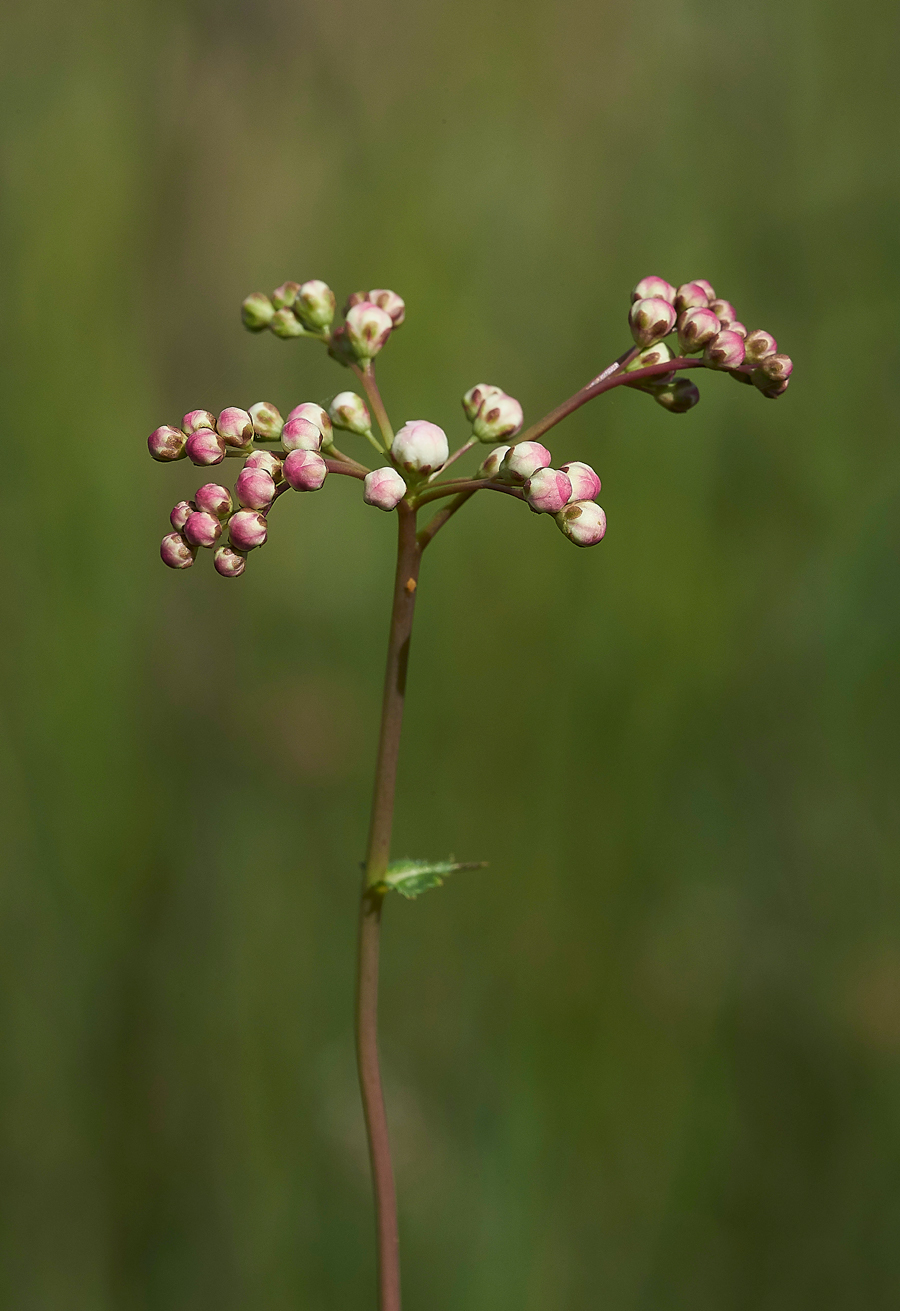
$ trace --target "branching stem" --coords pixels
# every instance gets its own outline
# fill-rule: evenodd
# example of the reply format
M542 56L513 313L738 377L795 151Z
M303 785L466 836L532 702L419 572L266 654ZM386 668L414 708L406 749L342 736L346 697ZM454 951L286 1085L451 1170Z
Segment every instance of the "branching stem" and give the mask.
M363 367L356 363L351 363L350 367L362 386L377 421L387 451L390 451L393 441L393 430L380 394L372 361L367 361Z

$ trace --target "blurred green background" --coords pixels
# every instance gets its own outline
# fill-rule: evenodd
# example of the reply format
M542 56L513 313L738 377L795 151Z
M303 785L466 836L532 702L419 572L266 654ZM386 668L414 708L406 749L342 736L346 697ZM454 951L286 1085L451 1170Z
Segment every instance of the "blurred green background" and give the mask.
M200 481L189 464L151 465L145 434L190 408L326 400L350 380L313 345L244 334L237 311L243 295L292 278L398 289L409 319L381 360L382 389L396 421L425 416L463 435L459 395L477 380L498 381L536 419L626 347L629 289L641 275L708 279L795 358L794 385L776 405L722 377L701 377L702 405L680 418L623 389L582 410L553 434L553 455L595 463L611 528L602 548L583 552L504 497L471 504L425 556L394 851L491 861L418 902L386 909L382 1041L400 1192L406 1301L410 1311L875 1311L900 1306L900 818L897 769L900 522L897 6L762 1L752 6L457 0L441 5L270 0L39 0L4 16L1 243L4 599L2 637L2 1232L0 1301L14 1311L309 1311L373 1306L373 1227L350 1039L355 912L374 749L395 528L344 482L280 508L271 542L236 584L218 579L206 555L189 574L166 572L156 554L169 507Z

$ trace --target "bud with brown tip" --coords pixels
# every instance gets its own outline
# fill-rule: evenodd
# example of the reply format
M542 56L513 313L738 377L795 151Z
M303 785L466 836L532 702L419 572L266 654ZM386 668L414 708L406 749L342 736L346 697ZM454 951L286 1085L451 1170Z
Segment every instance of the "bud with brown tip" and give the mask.
M677 327L681 354L688 355L699 352L721 331L721 324L711 309L698 307L683 311L679 316Z
M175 505L170 513L170 521L175 532L181 532L185 524L191 513L197 508L194 502L183 500Z
M578 461L573 461L562 466L562 471L566 473L570 481L572 492L569 500L574 501L592 501L601 492L601 480L594 470L588 464Z
M725 299L714 299L710 304L709 308L715 313L722 326L730 328L730 325L737 319L737 315L733 305Z
M209 548L213 546L221 534L222 526L219 520L211 514L198 510L192 513L186 521L183 531L183 535L191 546Z
M716 299L716 294L714 289L708 280L702 278L692 280L692 284L705 292L710 303Z
M572 499L572 484L566 472L546 467L537 470L525 483L523 489L527 503L533 512L556 514Z
M201 429L215 429L216 422L212 413L205 410L194 410L184 414L182 425L184 432L188 435Z
M523 412L521 404L512 397L504 393L489 395L483 401L473 422L473 434L483 443L497 442L516 433L521 429L523 421Z
M449 446L445 432L437 425L425 420L407 421L394 437L391 448L391 457L407 474L424 476L440 468L448 460Z
M211 466L221 463L225 457L226 449L224 440L220 435L210 428L200 428L190 434L186 443L186 453L193 464L200 466Z
M353 306L347 314L345 324L346 341L351 351L359 360L368 361L378 354L387 341L393 328L393 323L389 314L378 306L366 300Z
M389 314L395 328L401 326L405 320L405 303L399 295L390 289L372 289L368 294L368 300Z
M299 288L294 306L295 313L311 330L318 331L329 328L334 318L336 306L335 296L330 287L322 280L314 279L303 283Z
M275 497L276 489L273 477L266 470L255 466L245 467L238 476L235 488L237 498L241 508L261 511L267 509Z
M657 297L641 299L633 303L629 315L629 322L634 340L641 347L651 346L658 340L670 333L675 326L677 316L674 306L667 301Z
M745 350L743 338L738 334L724 328L713 340L709 342L704 352L704 360L709 367L717 369L731 369L740 365L744 359Z
M407 485L397 470L390 466L371 471L365 476L363 498L366 504L387 511L393 511L406 494Z
M690 282L681 285L677 290L674 303L676 309L679 313L692 308L707 308L709 304L709 297L705 288L700 282Z
M673 357L672 352L663 340L643 350L625 366L625 372L631 372L671 361Z
M501 465L504 458L511 449L510 445L500 445L489 453L476 472L476 479L494 479L498 478Z
M792 360L786 354L778 353L767 357L752 370L751 377L753 384L766 396L770 398L776 398L784 393L787 388L793 368Z
M214 567L221 576L228 578L238 577L243 573L246 566L246 554L235 550L228 546L219 546L215 552L214 559Z
M322 444L326 449L333 444L333 435L332 422L328 413L322 406L312 402L304 402L296 406L289 412L288 421L298 418L302 418L316 425L322 434Z
M261 438L269 440L274 440L280 437L284 424L279 411L271 402L259 402L249 407L249 414L253 423L254 433Z
M307 330L298 318L292 309L284 308L274 312L269 326L274 335L282 339L290 339L307 335Z
M504 394L501 388L494 385L480 383L468 390L462 399L462 405L467 418L472 422L478 413L484 401L489 397Z
M235 513L231 518L228 525L231 545L239 552L245 552L260 546L267 540L267 526L265 518L261 513L248 509L243 509Z
M675 295L675 287L659 276L649 276L642 279L633 289L631 298L633 302L644 299L657 298L673 303Z
M243 325L251 332L261 332L270 325L275 309L269 297L262 293L253 293L243 300L241 309Z
M229 448L242 449L248 447L252 442L254 433L252 419L248 412L236 407L228 407L220 413L215 426Z
M745 338L745 359L747 363L754 363L760 361L777 353L777 341L771 334L763 330L754 330Z
M282 479L282 461L272 452L265 450L259 450L252 453L246 461L244 468L258 468L269 474L277 485Z
M233 506L232 497L227 488L215 483L207 483L199 488L195 495L195 505L197 510L210 514L220 520L227 518L231 513Z
M550 467L552 459L551 453L540 443L533 441L525 441L510 447L499 468L499 479L515 485L522 485L536 473L538 469Z
M317 451L322 447L322 433L316 424L305 418L299 416L288 421L284 426L281 436L282 446L288 451L300 450Z
M288 454L283 464L283 477L292 489L298 491L318 491L323 485L328 472L326 463L317 452L304 449L295 449Z
M578 501L565 506L555 517L557 525L567 538L579 547L586 547L599 543L604 537L607 525L605 511L592 501Z
M276 311L293 308L301 285L293 281L286 281L272 293L272 302Z
M160 462L169 462L178 460L186 456L186 434L181 430L167 425L163 425L152 432L148 439L148 449L153 459Z
M364 436L371 431L371 417L363 399L357 394L351 391L344 391L335 396L330 405L330 415L333 425L340 429Z
M698 403L700 398L699 389L693 381L685 377L676 377L673 381L651 389L654 400L664 408L673 413L685 413Z
M192 548L180 533L175 532L165 536L161 541L160 554L163 561L168 567L175 569L184 569L192 566L196 553L196 548Z
M741 321L734 319L728 326L729 330L738 333L745 341L748 334L746 326Z

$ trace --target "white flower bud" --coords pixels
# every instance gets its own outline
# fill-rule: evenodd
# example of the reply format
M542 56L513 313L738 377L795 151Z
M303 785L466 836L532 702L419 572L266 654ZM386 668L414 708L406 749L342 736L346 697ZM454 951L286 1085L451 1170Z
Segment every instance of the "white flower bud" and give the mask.
M494 479L498 477L502 461L511 448L509 445L501 445L491 451L476 472L475 478Z
M594 470L585 462L573 461L562 466L562 471L566 473L569 478L572 489L571 501L583 501L594 500L601 490L601 480Z
M599 543L606 533L606 515L602 508L591 501L581 501L569 504L555 516L557 524L566 537L579 547L586 547Z
M525 441L511 447L500 464L499 478L503 481L519 485L523 484L536 473L538 469L550 466L552 458L551 453L539 442Z
M335 427L361 435L368 433L371 429L371 420L369 412L362 398L352 391L344 391L335 396L329 408L331 420Z
M369 472L364 479L364 500L366 504L388 511L394 510L407 491L407 486L400 474L391 465Z
M368 300L389 314L395 328L401 326L405 319L405 302L398 294L388 289L375 289L368 292Z
M673 303L676 291L675 287L664 279L657 276L648 276L641 280L632 291L632 303L642 299L657 298Z
M322 435L322 443L326 448L330 446L333 440L332 423L327 411L321 406L312 402L305 402L296 406L289 412L288 421L298 418L303 418L315 424L319 429Z
M296 315L309 327L315 330L329 327L334 319L336 303L333 291L322 280L310 280L299 286L293 308Z
M634 340L640 347L647 347L669 334L675 326L677 315L672 304L658 297L640 299L632 305L629 315L629 322Z
M557 514L572 498L572 486L569 478L565 472L547 467L539 469L524 485L525 500L533 512Z
M424 476L441 467L449 456L449 447L446 435L440 427L427 420L407 421L393 439L391 454L397 464L408 473Z
M370 302L362 302L355 305L348 311L345 322L346 340L352 352L358 359L365 360L373 358L384 346L393 327L392 319L386 311Z
M487 397L503 394L501 387L480 383L468 390L462 399L463 409L469 421L473 422L484 401Z
M664 341L661 341L641 351L626 367L625 371L633 371L670 361L673 357L672 351Z
M518 401L504 393L498 393L485 398L473 422L473 433L481 441L486 443L499 441L516 433L521 429L523 420L523 410Z
M249 414L252 420L255 434L264 439L277 439L281 434L284 425L280 413L272 403L266 402L259 402L249 407Z

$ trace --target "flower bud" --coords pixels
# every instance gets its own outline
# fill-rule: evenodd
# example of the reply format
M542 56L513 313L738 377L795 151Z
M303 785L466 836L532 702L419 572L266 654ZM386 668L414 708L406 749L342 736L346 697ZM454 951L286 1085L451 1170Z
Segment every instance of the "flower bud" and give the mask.
M391 454L396 463L409 473L426 475L441 467L448 458L449 448L446 435L440 427L427 420L407 421L393 439Z
M371 303L368 293L364 291L357 291L350 294L347 298L343 308L345 318L351 308L362 303Z
M749 372L739 367L728 371L730 376L736 381L745 385L753 385L752 378Z
M677 377L672 381L652 389L653 398L664 408L674 413L685 413L698 403L700 396L699 389L693 381L685 377Z
M707 279L693 279L693 285L700 288L707 296L709 303L716 299L716 294L714 289Z
M371 420L369 412L362 398L352 391L344 391L335 396L329 408L330 416L334 426L340 429L363 435L371 430Z
M200 429L215 429L216 423L213 413L203 410L193 410L184 415L182 426L184 432L188 435Z
M586 547L599 543L605 535L607 525L605 511L592 501L576 501L566 506L555 516L557 524L566 537L579 547Z
M324 460L317 452L305 449L295 449L290 452L284 461L283 470L284 479L295 491L315 491L322 487L328 471Z
M751 373L751 381L766 397L775 398L783 394L787 388L793 367L792 360L785 354L775 354L765 358Z
M501 445L491 451L476 472L476 478L497 479L501 464L506 455L512 448L508 445Z
M275 311L270 299L264 293L253 293L243 300L241 309L243 325L250 331L259 332L268 327Z
M745 338L745 360L749 363L754 363L773 355L777 352L777 341L771 334L763 330L754 330Z
M295 312L307 326L315 330L330 327L335 315L336 303L333 291L322 280L309 280L300 286L294 308Z
M241 509L230 518L228 526L231 545L238 551L248 551L262 545L267 539L267 526L265 518L261 513L248 509Z
M195 495L195 505L197 510L210 514L220 520L227 518L231 513L233 506L231 494L225 487L214 483L209 483L200 487Z
M557 514L572 497L572 483L565 472L547 467L538 469L524 485L525 500L534 513L546 513Z
M399 473L391 465L369 472L365 477L363 498L366 504L388 511L394 510L406 493L407 485Z
M271 298L275 310L290 309L294 307L300 285L294 281L287 281L274 291Z
M275 483L271 474L262 468L245 466L237 478L235 489L238 502L242 508L260 511L267 509L275 497Z
M510 447L500 465L499 478L503 481L519 485L523 484L535 474L538 469L549 467L552 459L550 452L539 442L526 441Z
M737 320L733 320L728 326L729 330L738 333L745 341L748 334L748 331L743 323Z
M228 407L221 412L215 424L216 429L224 439L227 447L241 449L251 445L253 438L253 422L248 412L242 409L234 407Z
M192 566L196 552L177 531L164 537L161 542L160 553L163 562L169 567L175 569L184 569Z
M318 451L322 444L322 433L316 424L303 417L298 417L288 421L284 426L281 436L282 444L287 451L297 450Z
M162 462L176 461L186 455L186 436L183 431L167 425L163 425L152 432L148 439L148 448L153 459Z
M518 432L522 428L523 414L521 404L513 398L502 392L485 398L473 422L473 433L480 441L488 443L499 441Z
M715 314L708 308L696 307L683 311L679 316L677 326L679 344L681 353L685 355L697 353L720 332L721 325Z
M222 525L214 515L198 510L189 515L184 527L183 535L192 546L199 547L212 547L222 532Z
M273 440L280 437L284 424L280 413L272 403L266 402L259 402L249 407L249 414L252 421L255 434L261 438Z
M659 342L654 345L643 350L630 362L625 366L625 371L633 371L670 361L673 357L671 350L665 342Z
M275 312L269 325L272 332L281 339L289 339L306 335L306 330L292 309L283 308Z
M675 292L675 287L664 279L657 276L649 276L642 279L634 288L632 292L632 303L644 299L661 299L670 303L674 302Z
M175 505L170 514L170 521L176 533L181 532L189 516L197 508L194 502L183 500Z
M720 369L729 369L740 365L744 359L744 339L738 334L732 332L728 329L723 329L707 346L704 352L704 359L709 367Z
M672 331L675 325L677 316L674 308L669 302L658 297L644 298L634 302L629 313L629 322L635 342L642 347L649 346Z
M367 300L355 305L348 311L345 324L346 340L352 352L358 359L368 360L374 357L383 347L387 341L393 326L390 314Z
M489 384L477 384L466 393L462 399L463 409L469 421L473 422L484 400L489 397L503 394L502 388Z
M289 421L298 418L304 418L318 427L322 436L322 443L326 448L332 445L333 439L332 422L327 411L322 406L312 402L306 402L293 407L288 416Z
M780 382L770 382L767 386L760 385L756 377L752 377L752 381L758 388L764 397L772 399L776 399L785 393L788 388L790 380L786 379Z
M733 305L726 300L720 299L715 299L711 301L709 308L715 313L723 327L730 327L731 323L735 321L736 317L736 312Z
M674 303L676 309L679 313L685 310L693 308L707 308L709 304L709 299L705 286L698 282L690 282L681 285L677 290Z
M272 452L265 450L259 450L252 453L245 462L244 468L257 468L263 470L269 474L277 485L282 479L282 461Z
M368 292L368 300L389 314L395 328L401 326L405 319L405 302L398 294L388 289L376 289Z
M225 458L225 444L223 438L210 428L201 428L191 433L187 440L186 445L187 454L194 465L205 466L216 465Z
M246 554L235 551L230 546L221 546L216 549L214 556L214 567L221 576L230 578L239 576L243 573L246 566Z
M592 501L599 493L601 489L601 480L594 470L584 462L575 461L562 465L562 471L567 474L571 485L572 492L569 501Z

